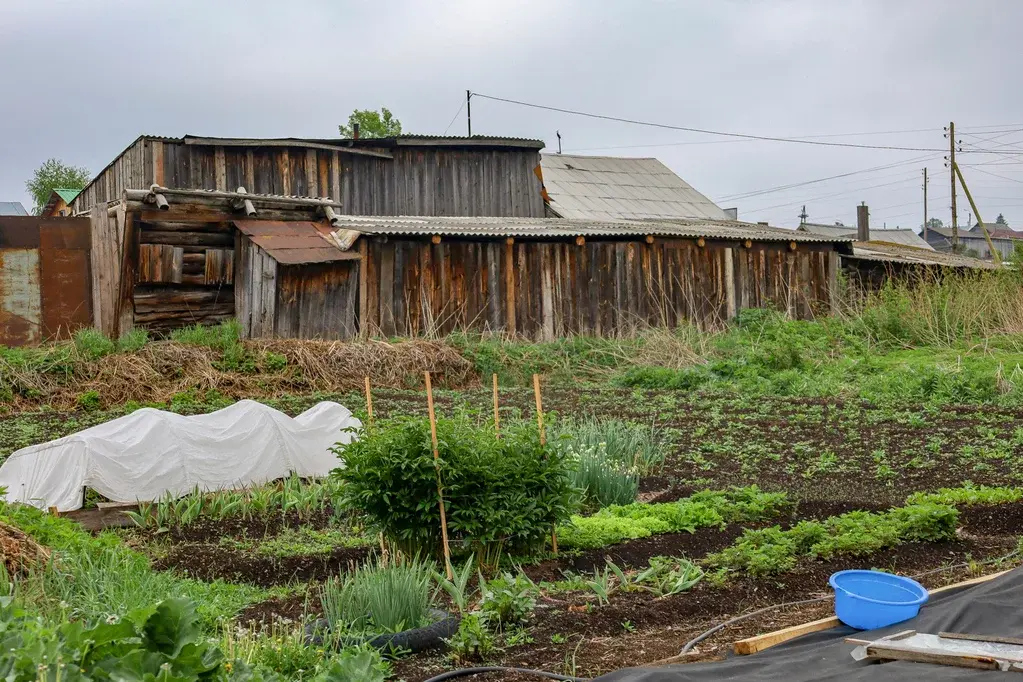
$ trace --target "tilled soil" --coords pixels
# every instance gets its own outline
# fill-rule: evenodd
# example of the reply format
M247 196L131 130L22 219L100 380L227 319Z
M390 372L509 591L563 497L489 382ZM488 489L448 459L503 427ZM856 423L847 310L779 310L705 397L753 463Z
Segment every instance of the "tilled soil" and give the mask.
M370 551L365 548L338 548L327 554L304 555L281 557L260 555L209 544L182 543L175 545L163 556L154 561L154 568L161 570L173 569L192 577L206 581L221 579L226 581L248 583L262 587L269 587L297 582L317 581L348 570L352 566L364 562Z

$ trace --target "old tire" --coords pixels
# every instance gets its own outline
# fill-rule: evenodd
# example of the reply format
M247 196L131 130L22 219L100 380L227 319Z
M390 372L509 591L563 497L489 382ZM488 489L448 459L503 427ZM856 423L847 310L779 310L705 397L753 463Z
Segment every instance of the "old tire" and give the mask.
M396 633L387 633L364 639L356 639L341 643L354 645L366 643L375 648L383 650L393 649L416 653L441 645L444 639L450 638L457 632L461 619L459 615L432 608L427 612L431 620L430 624ZM306 627L306 644L323 645L324 635L330 631L328 620L320 618Z

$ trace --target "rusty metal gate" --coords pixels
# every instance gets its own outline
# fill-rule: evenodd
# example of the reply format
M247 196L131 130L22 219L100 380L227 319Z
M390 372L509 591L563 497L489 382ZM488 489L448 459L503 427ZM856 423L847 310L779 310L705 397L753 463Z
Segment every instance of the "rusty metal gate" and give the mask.
M0 221L0 344L8 346L26 345L49 339L68 336L80 327L92 325L92 307L90 261L90 222L88 218L43 218L32 216L1 216Z

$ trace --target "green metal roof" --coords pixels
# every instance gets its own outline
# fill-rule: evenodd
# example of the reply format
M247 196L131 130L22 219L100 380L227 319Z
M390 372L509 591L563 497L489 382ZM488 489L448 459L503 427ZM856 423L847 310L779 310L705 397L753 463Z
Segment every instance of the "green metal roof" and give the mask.
M54 189L53 191L59 195L65 202L69 204L80 194L81 190L79 189Z

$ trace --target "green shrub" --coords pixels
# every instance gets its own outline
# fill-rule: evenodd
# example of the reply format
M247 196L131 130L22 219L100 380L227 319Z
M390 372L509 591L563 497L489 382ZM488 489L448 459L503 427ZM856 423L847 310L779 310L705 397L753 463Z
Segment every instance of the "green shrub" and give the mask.
M98 391L93 390L82 393L75 399L79 407L84 410L90 411L99 410L102 406L100 394Z
M451 659L457 663L478 662L486 660L496 649L494 638L488 628L485 616L478 613L471 613L463 616L456 634L445 641L448 647Z
M408 553L427 552L438 554L441 544L437 466L440 472L450 541L455 549L474 554L483 565L494 566L503 550L526 556L543 550L553 527L568 520L577 492L569 483L570 463L562 451L540 443L536 429L530 424L509 424L498 440L491 429L474 426L466 417L437 419L439 458L435 466L429 421L420 417L380 422L364 431L358 440L334 449L345 465L332 474L344 483L341 491L345 503L367 515L391 540Z
M433 571L432 564L417 560L406 560L387 563L379 562L364 565L338 577L330 577L321 588L321 603L325 617L330 624L331 632L340 637L397 632L422 626L427 622Z
M116 351L116 344L101 332L93 328L83 328L76 331L73 336L73 342L76 350L80 355L89 360L95 360Z
M907 504L913 505L929 503L954 506L991 505L1016 502L1023 499L1023 488L1015 487L997 487L965 485L959 488L942 488L935 492L920 492L910 495L907 499Z
M487 617L501 627L518 624L526 620L535 607L536 603L535 597L538 592L536 585L526 576L521 573L514 576L506 572L502 577L487 582L480 576L480 588L481 592L480 609Z

